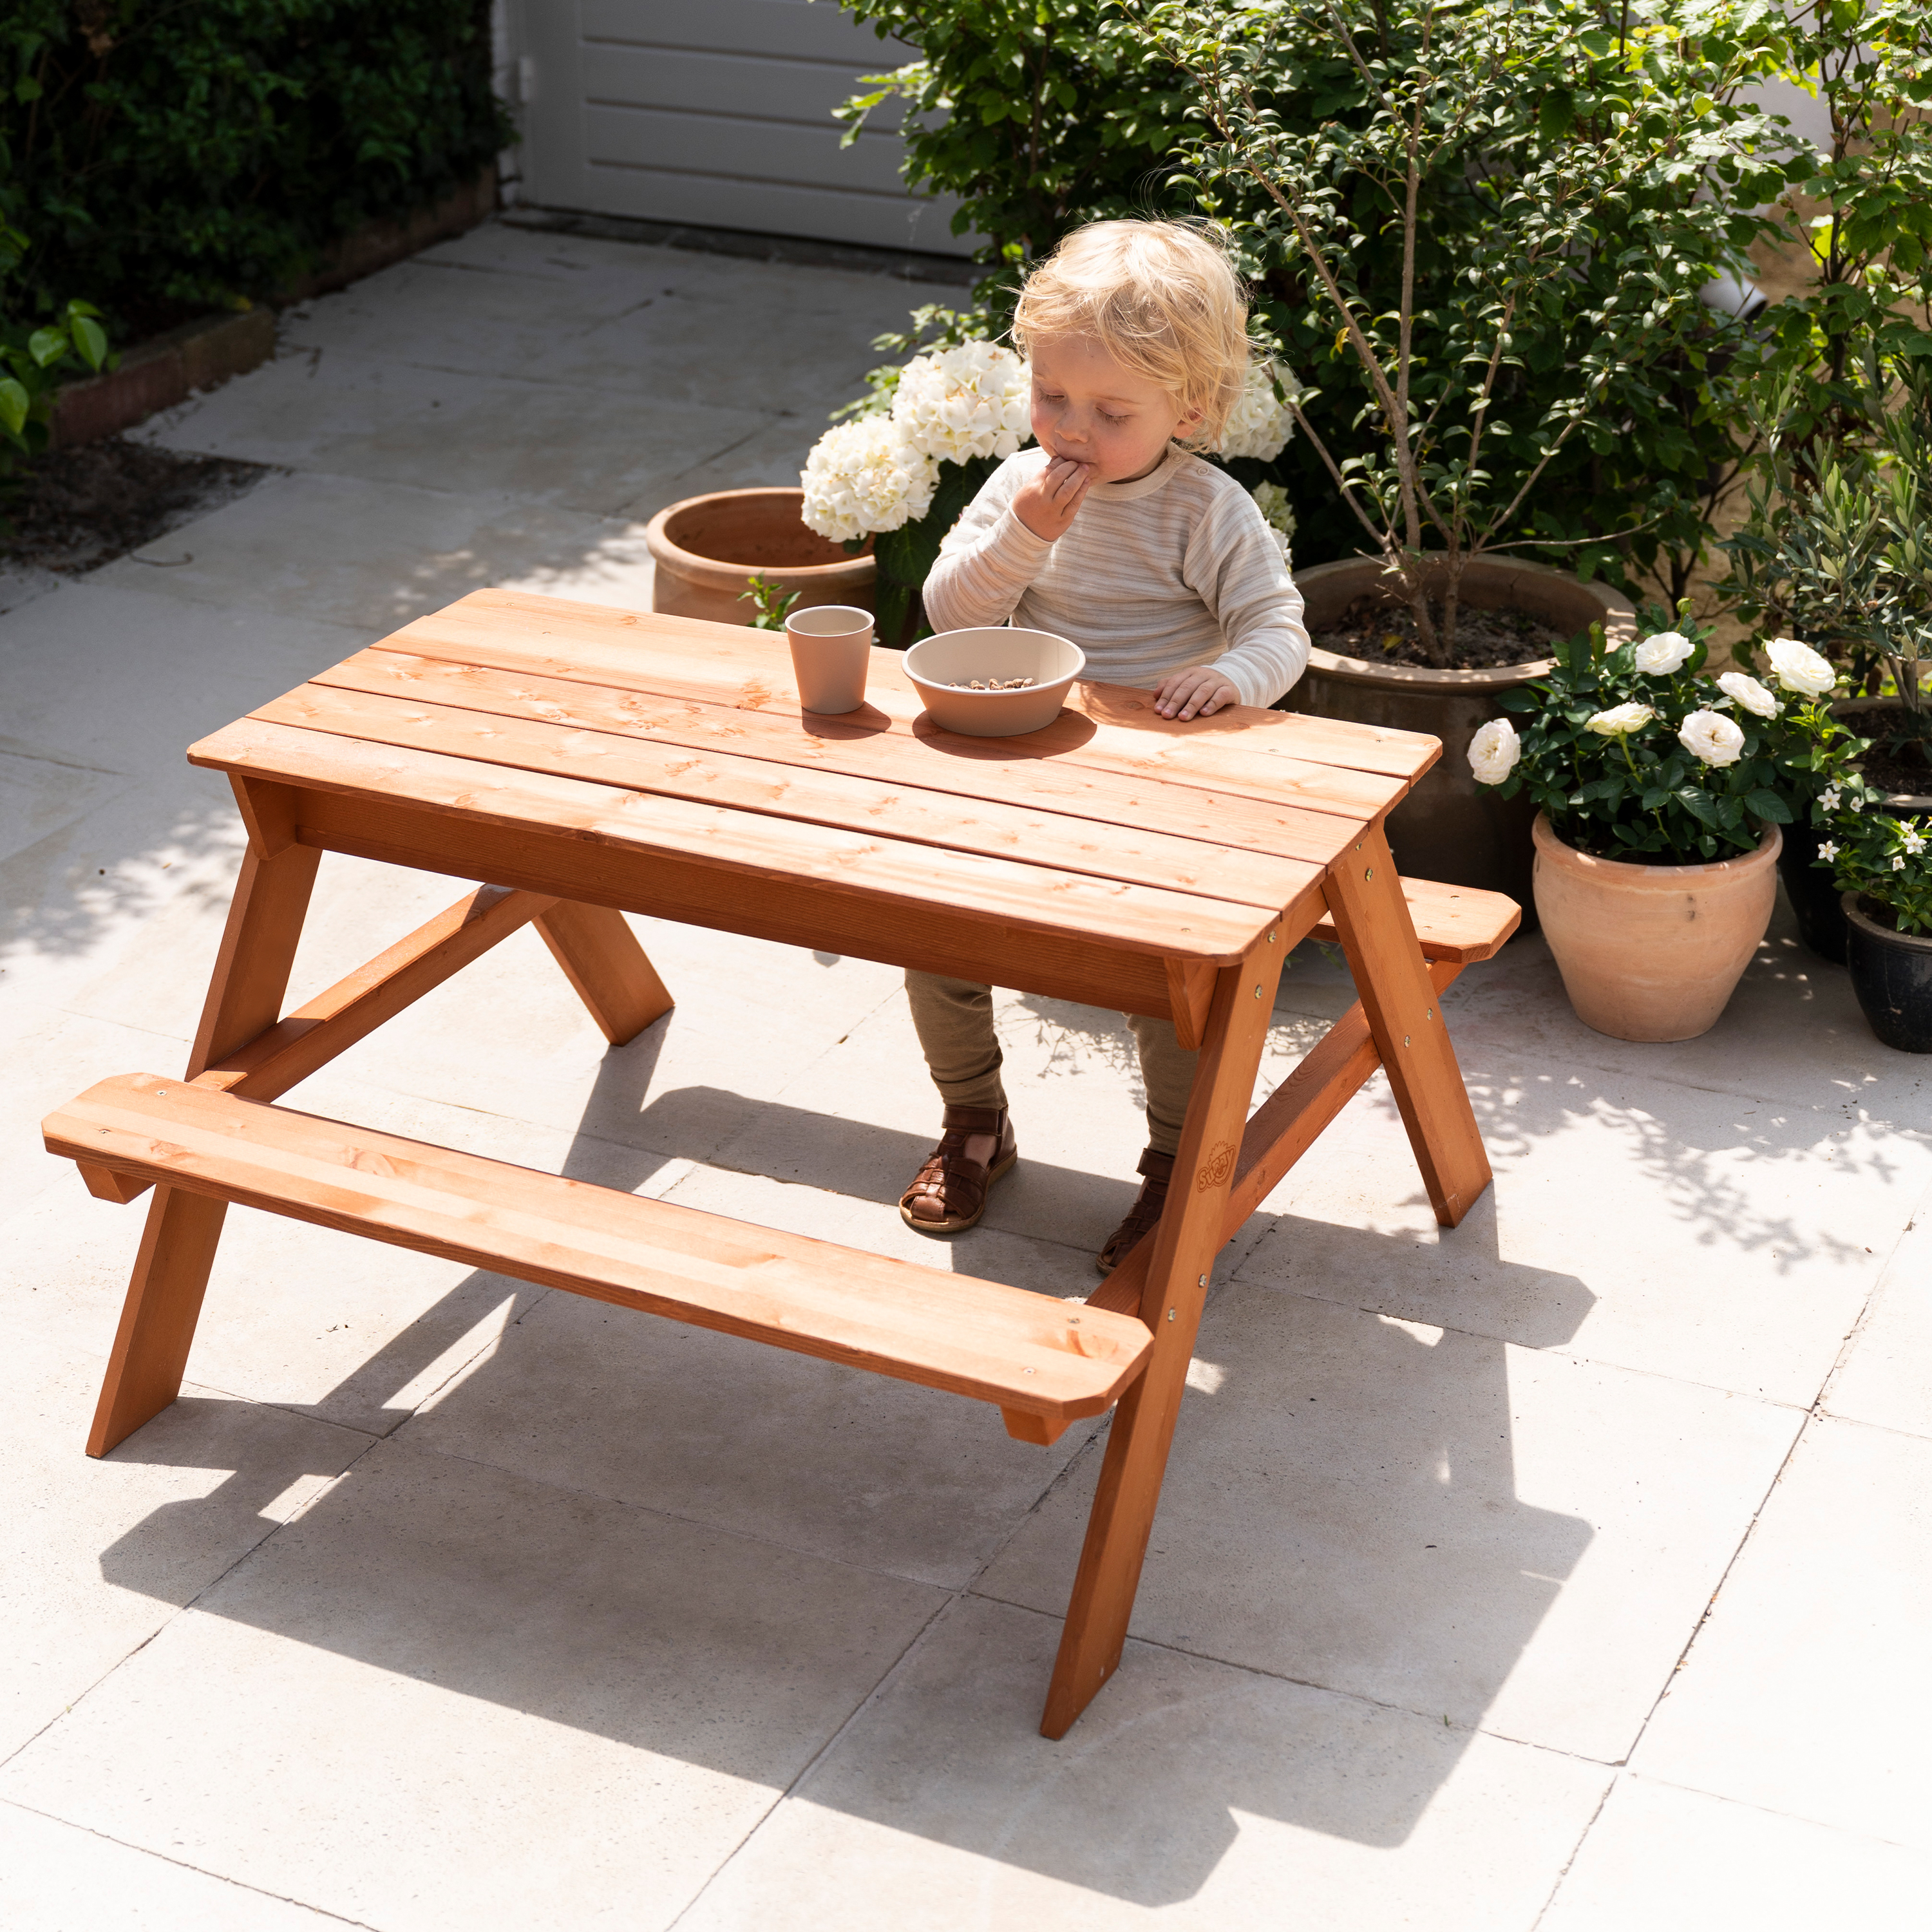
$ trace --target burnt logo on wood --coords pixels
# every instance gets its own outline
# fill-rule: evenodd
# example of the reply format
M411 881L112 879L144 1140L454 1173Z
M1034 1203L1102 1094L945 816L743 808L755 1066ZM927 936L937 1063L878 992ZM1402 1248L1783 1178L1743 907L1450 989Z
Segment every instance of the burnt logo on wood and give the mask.
M1226 1183L1232 1171L1237 1150L1232 1142L1222 1142L1216 1144L1210 1150L1208 1160L1197 1172L1196 1188L1199 1192Z

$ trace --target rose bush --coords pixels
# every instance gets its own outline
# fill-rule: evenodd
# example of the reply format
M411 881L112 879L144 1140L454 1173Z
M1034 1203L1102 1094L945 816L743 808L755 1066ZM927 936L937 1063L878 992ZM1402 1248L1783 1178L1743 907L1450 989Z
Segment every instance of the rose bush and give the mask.
M1688 602L1678 610L1688 632L1654 628L1641 639L1606 651L1601 627L1554 649L1556 668L1548 678L1500 698L1521 725L1500 720L1479 730L1469 749L1471 770L1478 783L1508 797L1526 790L1564 842L1598 858L1658 864L1706 863L1755 850L1766 824L1789 824L1834 782L1847 782L1848 736L1817 701L1816 653L1778 652L1778 675L1790 695L1782 698L1745 673L1704 677L1708 627L1689 623Z

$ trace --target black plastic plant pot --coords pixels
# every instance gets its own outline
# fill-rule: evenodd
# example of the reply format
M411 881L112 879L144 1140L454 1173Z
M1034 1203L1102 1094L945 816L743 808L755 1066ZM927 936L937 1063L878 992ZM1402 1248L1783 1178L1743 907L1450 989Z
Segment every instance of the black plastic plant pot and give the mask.
M1841 900L1848 932L1846 962L1858 1004L1881 1042L1904 1052L1932 1054L1932 938L1902 934L1876 922L1859 895L1847 891Z
M1806 822L1785 826L1778 866L1795 915L1802 943L1812 952L1834 964L1843 964L1846 962L1847 924L1829 866L1814 864L1823 834Z

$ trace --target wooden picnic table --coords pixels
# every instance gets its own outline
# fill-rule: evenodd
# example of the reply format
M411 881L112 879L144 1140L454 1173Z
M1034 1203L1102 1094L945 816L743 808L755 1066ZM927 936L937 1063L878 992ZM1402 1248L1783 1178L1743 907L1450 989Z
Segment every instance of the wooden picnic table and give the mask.
M44 1124L49 1150L75 1160L92 1193L122 1203L156 1188L88 1445L101 1456L176 1397L227 1203L235 1201L992 1402L1021 1440L1050 1443L1072 1421L1118 1405L1042 1728L1061 1736L1118 1663L1205 1295L1216 1253L1378 1065L1385 1068L1438 1220L1453 1226L1490 1182L1490 1169L1440 1010L1440 989L1514 929L1517 908L1498 896L1397 879L1382 821L1441 750L1435 739L1270 711L1236 709L1184 724L1160 719L1145 692L1088 683L1046 730L1012 740L970 739L934 728L893 652L874 651L867 706L842 718L801 714L784 640L769 632L488 590L416 622L191 748L190 760L230 775L248 844L187 1073L101 1082ZM1172 1020L1200 1059L1163 1220L1084 1304L891 1260L294 1112L277 1097L522 925L532 922L608 1039L628 1040L673 1006L623 914L646 914ZM327 850L482 882L442 915L292 1013L281 1007L321 853ZM1258 1066L1287 952L1311 932L1340 942L1360 1000L1250 1119Z

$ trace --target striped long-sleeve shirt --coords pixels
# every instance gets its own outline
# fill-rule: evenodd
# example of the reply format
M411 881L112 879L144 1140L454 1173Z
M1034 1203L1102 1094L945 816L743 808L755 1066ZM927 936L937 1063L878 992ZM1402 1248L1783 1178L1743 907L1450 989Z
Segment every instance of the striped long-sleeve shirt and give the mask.
M936 632L1006 622L1067 637L1086 652L1090 678L1150 689L1173 671L1212 662L1250 705L1269 706L1300 676L1310 656L1301 597L1287 572L1280 544L1247 491L1230 475L1174 446L1150 475L1126 483L1092 485L1070 526L1056 542L1043 541L1026 527L1010 507L1014 494L1049 460L1037 446L1010 457L983 487L944 541L923 592L927 618Z

